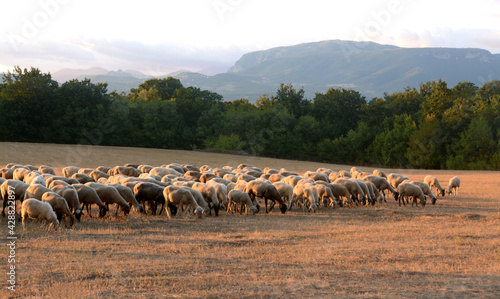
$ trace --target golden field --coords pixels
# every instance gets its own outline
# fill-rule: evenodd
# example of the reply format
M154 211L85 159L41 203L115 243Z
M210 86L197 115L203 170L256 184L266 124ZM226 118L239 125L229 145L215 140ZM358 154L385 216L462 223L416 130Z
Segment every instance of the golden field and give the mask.
M252 298L256 297L315 298L451 298L500 298L500 172L384 169L387 173L397 172L422 181L425 175L432 174L446 187L450 178L456 175L461 178L462 185L457 196L438 197L437 205L400 207L390 195L387 202L370 206L321 209L314 214L292 210L283 215L276 209L268 215L261 212L255 216L221 213L220 217L204 217L200 219L170 219L166 216L141 215L134 212L125 217L109 215L102 219L84 217L71 229L62 227L57 231L48 231L34 222L24 230L17 223L16 264L16 292L7 291L7 275L3 276L1 297L46 298ZM0 143L0 167L10 162L37 165L48 164L60 172L63 166L89 167L122 165L128 162L155 165L177 162L218 167L246 163L261 167L283 168L300 173L321 167L350 170L350 166L200 152L116 147L13 143ZM7 272L7 246L1 245L2 272ZM2 236L7 235L7 220L0 216ZM365 171L373 171L371 167L357 167Z

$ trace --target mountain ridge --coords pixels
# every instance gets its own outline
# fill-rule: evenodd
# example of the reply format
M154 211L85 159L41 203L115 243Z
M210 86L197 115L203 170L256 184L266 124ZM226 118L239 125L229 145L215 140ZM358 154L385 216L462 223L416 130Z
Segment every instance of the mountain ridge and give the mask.
M418 87L420 83L442 79L452 86L462 81L469 81L479 86L486 81L500 78L500 54L491 54L488 50L473 48L404 48L391 45L383 45L372 42L362 42L331 40L280 47L246 53L226 72L210 76L195 72L181 71L157 77L162 78L170 76L180 79L183 85L197 87L219 93L228 101L244 98L254 101L263 94L273 94L281 83L293 83L295 88L304 88L307 98L312 98L316 92L325 92L332 87L351 88L360 92L368 99L382 96L385 92L390 93L403 90L407 87ZM96 82L108 81L108 89L127 92L152 76L147 76L139 72L117 70L102 74L80 75L79 78L87 77Z

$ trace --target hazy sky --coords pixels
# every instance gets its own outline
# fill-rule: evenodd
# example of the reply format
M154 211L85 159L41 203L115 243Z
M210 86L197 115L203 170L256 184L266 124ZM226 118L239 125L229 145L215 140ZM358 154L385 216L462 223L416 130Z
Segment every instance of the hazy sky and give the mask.
M150 75L166 74L178 70L198 71L209 74L226 71L242 54L252 51L307 42L335 39L362 41L366 40L403 47L463 47L484 48L493 53L500 53L500 0L455 1L379 0L328 1L310 0L306 1L276 0L168 0L164 1L48 0L1 0L0 5L0 72L18 65L25 67L35 66L46 72L53 72L63 68L76 68L101 67L109 69L138 70Z

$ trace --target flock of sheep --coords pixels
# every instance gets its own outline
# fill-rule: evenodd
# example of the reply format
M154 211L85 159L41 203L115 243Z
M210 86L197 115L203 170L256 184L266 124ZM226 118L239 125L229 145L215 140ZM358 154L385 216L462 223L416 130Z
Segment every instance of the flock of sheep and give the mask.
M221 208L228 213L235 212L251 214L259 213L263 201L266 214L277 204L282 214L293 208L314 212L321 208L333 208L348 205L373 205L377 202L385 202L386 191L392 193L399 205L408 203L424 205L429 197L434 205L437 199L430 188L436 188L439 195L451 194L453 189L456 196L460 181L458 177L451 178L446 191L435 177L429 175L422 181L414 181L405 176L394 173L387 175L382 171L375 169L371 175L352 166L350 172L343 170L337 172L330 169L320 168L315 171L307 171L302 176L297 173L269 168L262 169L246 164L241 164L236 168L228 166L216 169L206 165L199 168L193 165L168 164L160 166L126 164L125 166L106 167L101 166L94 169L69 166L62 169L63 176L57 176L53 168L43 165L39 167L11 163L1 169L0 188L3 201L2 213L5 217L5 208L8 207L9 220L16 218L16 200L22 202L21 213L23 229L28 218L44 220L57 229L63 218L70 227L81 218L85 209L88 217L92 217L92 206L97 205L100 217L104 217L110 210L110 205L115 207L115 215L128 214L132 208L138 213L162 214L165 209L168 216L184 217L194 215L199 218L214 213L217 217Z

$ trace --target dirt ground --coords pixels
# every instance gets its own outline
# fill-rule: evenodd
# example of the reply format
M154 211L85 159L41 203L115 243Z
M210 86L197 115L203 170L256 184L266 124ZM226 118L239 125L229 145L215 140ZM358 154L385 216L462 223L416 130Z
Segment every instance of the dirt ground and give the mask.
M16 292L7 291L7 275L3 279L0 297L46 298L205 298L209 297L239 298L312 297L317 298L350 297L442 298L461 297L499 298L500 292L500 172L384 169L387 173L396 172L420 181L428 174L435 175L445 187L449 179L457 174L462 182L458 195L439 197L436 205L400 207L390 196L387 203L378 203L374 206L356 206L332 209L323 208L314 213L292 210L283 215L276 210L268 214L246 215L221 213L220 217L211 217L180 219L132 213L126 217L109 215L102 219L85 216L71 229L61 227L58 231L48 230L37 223L30 223L24 232L19 222L16 227ZM0 166L13 162L25 164L54 166L58 172L67 164L82 167L112 166L133 163L159 165L175 162L218 167L243 163L262 167L281 168L300 173L321 167L350 170L349 166L200 152L116 147L13 143L0 143ZM1 270L7 272L9 249L4 245L0 247ZM6 218L0 216L1 234L6 237L8 231ZM365 171L373 171L371 167L357 167Z

